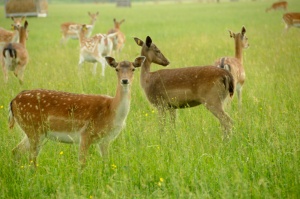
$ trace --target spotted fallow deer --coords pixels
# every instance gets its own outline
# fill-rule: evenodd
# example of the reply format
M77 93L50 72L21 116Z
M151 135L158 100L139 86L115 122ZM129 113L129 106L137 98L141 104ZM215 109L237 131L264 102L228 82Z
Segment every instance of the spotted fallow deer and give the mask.
M7 43L11 42L14 43L18 43L19 41L19 29L22 25L22 23L25 19L25 17L18 18L14 17L10 18L12 19L14 23L11 26L11 27L13 31L7 30L3 28L0 28L0 46L4 46L6 42Z
M240 33L233 33L233 32L229 30L230 37L234 39L235 47L235 57L223 57L217 60L216 59L215 65L221 68L223 68L231 72L234 78L235 87L237 92L238 102L240 108L241 108L242 102L242 87L245 81L245 72L243 64L243 49L247 49L249 46L248 39L245 34L246 34L246 30L244 26L243 26Z
M78 35L76 31L74 29L70 28L70 26L79 25L83 25L83 24L71 22L66 22L62 24L61 25L61 30L62 36L60 44L65 44L70 38L73 39L78 39ZM84 36L87 38L91 35L98 17L99 13L100 12L92 13L88 12L88 14L90 18L90 23L86 25L87 29L87 30Z
M116 70L117 78L117 87L115 96L78 94L51 90L28 90L20 93L10 102L9 125L10 129L14 127L16 121L21 128L25 135L23 139L13 150L13 154L18 158L20 154L26 151L30 151L29 160L36 166L37 162L37 158L44 139L71 144L79 144L79 159L81 166L85 165L87 153L91 144L97 144L103 158L107 159L109 150L109 145L119 134L124 125L130 109L131 88L135 68L140 67L146 57L139 56L133 62L123 61L118 63L113 57L106 57L107 63Z
M23 81L24 71L28 62L28 52L26 47L27 33L28 22L26 21L25 20L24 25L25 26L17 27L15 25L15 28L19 29L19 37L20 43L6 43L1 53L2 53L2 68L3 70L5 83L7 83L8 79L8 71L14 71L15 76L19 79L20 84L23 84Z
M147 57L141 68L140 82L149 102L157 108L163 125L165 121L166 112L169 111L173 123L175 123L176 115L176 109L194 107L202 104L214 115L218 118L223 128L226 137L230 130L232 125L232 120L225 112L223 108L224 102L226 98L233 95L234 91L234 81L232 75L228 71L215 66L199 66L171 69L164 69L150 72L150 65L153 63L165 66L169 65L169 61L165 57L149 36L148 35L145 42L138 38L134 38L137 45L141 46L141 55Z
M277 10L282 9L286 11L288 6L288 2L286 1L278 1L280 2L276 2L271 5L272 6L268 8L267 7L266 12L269 12L271 10Z
M102 67L102 76L105 76L105 61L104 56L109 56L111 55L112 47L113 47L112 38L117 34L115 33L107 35L103 34L98 34L92 37L86 38L85 35L88 30L85 24L83 25L77 25L70 28L74 28L79 36L80 49L79 62L79 68L81 68L83 63L86 61L86 62L90 62L94 63L93 73L95 76L97 67L97 62L101 63Z
M283 20L285 24L285 27L284 32L286 32L292 27L296 27L300 28L300 13L298 12L299 13L293 12L295 13L285 13L283 16Z
M120 29L121 24L126 20L124 19L118 22L115 18L113 20L114 24L114 28L110 29L107 34L117 33L116 37L113 37L113 51L119 54L124 46L126 39L125 35Z

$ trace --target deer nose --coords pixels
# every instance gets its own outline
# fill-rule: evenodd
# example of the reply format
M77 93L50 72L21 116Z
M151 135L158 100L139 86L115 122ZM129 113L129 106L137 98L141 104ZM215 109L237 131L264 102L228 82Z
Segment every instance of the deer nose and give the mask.
M122 79L121 82L123 84L129 84L129 83L128 79Z

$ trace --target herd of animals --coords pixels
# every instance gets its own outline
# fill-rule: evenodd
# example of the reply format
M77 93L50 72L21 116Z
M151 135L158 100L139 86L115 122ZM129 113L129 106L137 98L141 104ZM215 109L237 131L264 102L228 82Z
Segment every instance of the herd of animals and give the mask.
M242 104L242 89L245 79L245 73L243 65L243 50L249 47L244 25L239 33L229 32L229 36L234 39L235 51L235 57L222 57L216 60L214 65L188 67L172 69L163 69L150 72L151 63L166 66L170 63L148 35L145 40L134 38L137 45L141 47L141 54L132 61L117 61L112 55L121 52L125 42L125 36L120 27L124 20L119 22L114 18L114 27L105 34L98 34L91 36L99 12L93 14L88 12L91 19L90 24L81 24L68 22L61 24L62 39L60 44L66 44L69 38L79 39L80 49L79 67L85 61L94 63L94 73L96 73L97 62L102 63L102 74L103 76L106 63L116 71L118 83L115 96L78 94L44 89L22 91L10 102L9 117L9 127L12 128L16 122L26 134L23 139L13 150L13 154L17 157L25 151L29 151L29 159L36 167L38 154L45 138L66 143L76 143L80 144L79 153L79 159L81 166L85 165L87 153L91 144L98 144L102 157L107 158L109 145L119 134L125 123L130 108L131 86L135 68L141 67L140 78L141 86L149 102L158 110L159 120L163 126L168 112L173 125L175 122L177 109L186 108L203 105L220 121L225 137L230 133L232 126L232 120L224 110L225 101L233 97L235 89L237 93L239 108ZM12 26L13 32L0 28L0 34L1 60L5 81L8 81L8 70L13 71L22 85L24 72L28 59L28 52L26 48L26 42L28 35L28 22L23 18L12 18L14 22ZM300 25L300 13L285 13L283 18L287 28ZM286 8L286 3L275 3L267 11L271 9Z

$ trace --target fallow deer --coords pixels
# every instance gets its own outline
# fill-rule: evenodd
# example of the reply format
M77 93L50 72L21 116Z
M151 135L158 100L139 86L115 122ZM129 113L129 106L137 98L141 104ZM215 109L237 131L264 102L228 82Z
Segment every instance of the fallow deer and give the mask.
M284 1L278 1L280 2L276 2L271 5L271 7L267 8L266 11L267 12L271 10L277 10L282 9L286 11L287 10L288 2Z
M290 28L294 26L295 27L296 27L300 28L300 14L299 12L297 13L285 13L283 16L283 20L285 24L285 27L284 32L287 32L289 29Z
M245 34L246 30L244 26L243 26L240 33L233 33L233 32L229 30L230 37L234 39L235 47L235 57L223 57L217 60L216 59L215 65L221 68L223 68L231 72L234 78L235 87L237 92L238 102L240 108L241 108L242 102L242 87L245 81L245 72L243 64L243 49L247 49L249 46L248 39Z
M23 84L23 81L24 71L28 62L28 52L26 46L28 21L24 21L24 26L18 27L14 27L19 29L19 37L20 43L6 43L1 53L2 53L2 67L4 75L5 81L6 84L8 80L8 70L13 71L14 71L15 76L18 77L20 84Z
M18 43L19 41L19 29L22 25L22 23L25 19L26 17L17 18L15 17L11 17L14 23L11 26L11 27L13 31L10 31L3 28L0 28L0 46L4 46L5 44L10 42L15 43L15 42Z
M122 49L124 46L126 39L125 35L124 34L120 29L121 24L126 20L124 19L118 22L115 18L113 19L114 23L114 28L110 29L107 34L117 33L117 36L113 38L113 51L119 53L120 53Z
M44 139L71 144L79 144L79 160L82 167L85 165L87 153L91 144L97 144L103 157L107 159L109 150L109 145L119 134L125 123L130 108L131 88L135 68L140 67L146 57L139 56L133 62L123 61L118 63L113 57L106 57L107 63L116 70L117 78L117 85L115 97L111 97L106 95L95 95L79 94L50 90L28 90L20 93L10 102L9 125L10 129L14 127L15 121L21 127L25 135L23 139L13 150L13 154L17 157L23 152L30 151L29 159L35 167L37 164L37 158Z
M165 57L149 36L148 35L145 42L138 38L134 38L137 45L141 46L141 55L147 57L141 68L140 82L149 102L157 108L163 124L165 121L165 116L167 111L169 111L172 122L175 123L176 115L176 109L187 108L196 106L203 104L212 114L218 118L223 128L225 135L230 131L232 125L232 121L223 108L224 102L226 98L233 95L234 91L234 80L231 74L226 70L213 66L199 66L171 69L166 69L150 72L150 65L153 63L165 66L169 65L169 61Z
M80 48L79 63L79 69L85 61L94 63L93 73L95 76L97 67L97 62L101 63L102 67L102 76L106 75L105 74L105 61L104 56L111 55L112 47L112 39L116 34L116 33L108 35L98 34L92 37L86 38L85 36L87 29L86 25L82 25L78 25L71 28L75 28L79 37Z
M71 22L66 22L62 24L61 25L61 31L62 35L61 44L65 44L70 38L73 39L78 39L78 35L77 35L76 31L69 27L71 26L78 25L82 25L82 24ZM88 12L88 14L90 18L90 23L86 25L87 29L87 30L84 36L87 38L91 35L98 17L99 13L100 12L92 13Z

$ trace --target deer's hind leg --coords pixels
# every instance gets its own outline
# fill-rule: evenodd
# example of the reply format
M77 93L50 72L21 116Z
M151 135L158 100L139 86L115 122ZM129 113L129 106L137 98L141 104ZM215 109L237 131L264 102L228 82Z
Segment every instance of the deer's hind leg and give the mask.
M219 103L211 104L206 104L206 108L217 117L222 127L223 133L224 131L224 135L226 138L229 134L232 128L233 121L232 120L226 112L224 111L222 103L221 102Z

